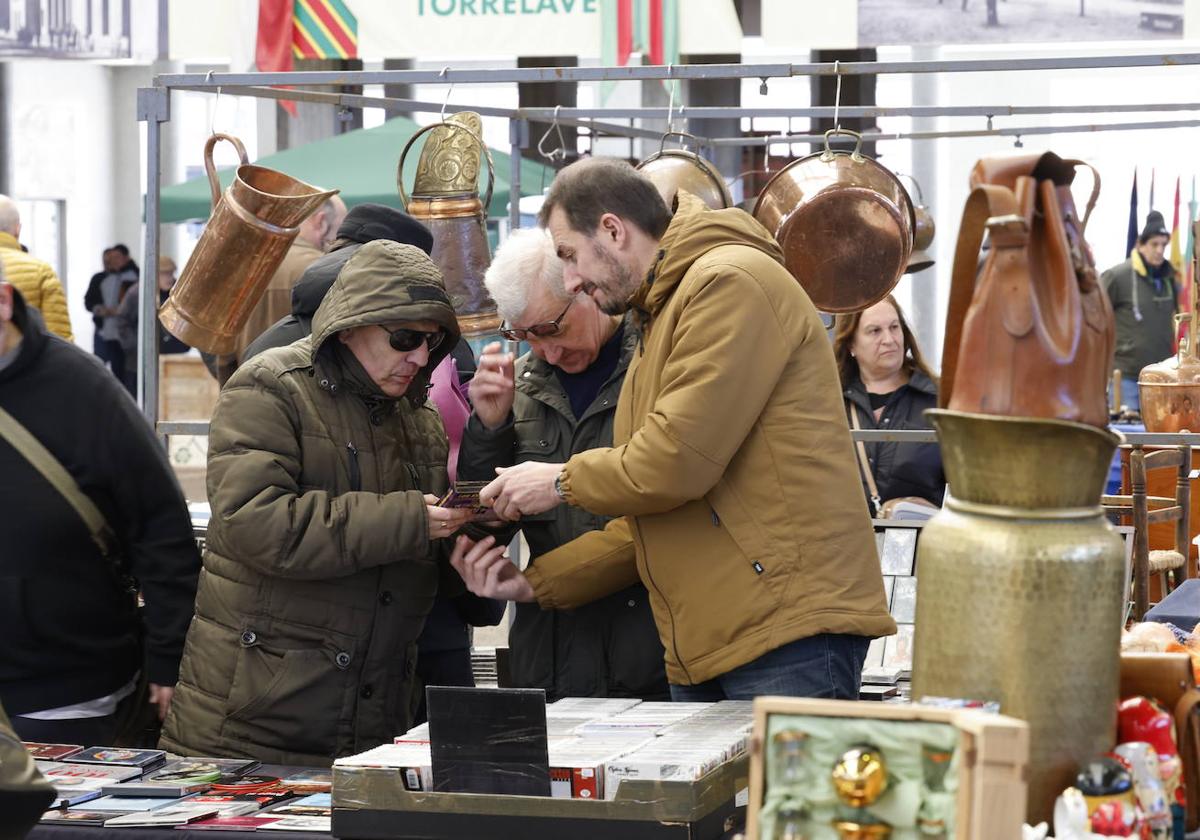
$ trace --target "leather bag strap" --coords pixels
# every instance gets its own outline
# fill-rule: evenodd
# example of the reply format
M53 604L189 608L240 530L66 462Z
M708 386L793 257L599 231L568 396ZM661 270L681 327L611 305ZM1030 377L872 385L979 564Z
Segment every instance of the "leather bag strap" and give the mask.
M118 542L104 515L90 498L80 489L79 485L57 458L18 421L4 409L0 407L0 436L7 440L31 465L35 467L72 507L87 526L93 541L106 559L113 559Z
M861 471L870 493L874 516L878 517L882 508L882 502L875 479L871 470L864 442L856 439L855 444ZM857 431L862 429L858 418L856 405L848 400L852 428Z
M951 398L962 336L963 324L975 294L976 276L979 270L978 259L985 231L991 231L993 236L992 248L998 246L998 239L1007 233L1019 237L1022 227L1026 242L1028 237L1027 223L1019 215L1014 193L1005 187L981 183L972 190L965 205L956 246L943 346L942 371L939 392L939 407L948 407Z

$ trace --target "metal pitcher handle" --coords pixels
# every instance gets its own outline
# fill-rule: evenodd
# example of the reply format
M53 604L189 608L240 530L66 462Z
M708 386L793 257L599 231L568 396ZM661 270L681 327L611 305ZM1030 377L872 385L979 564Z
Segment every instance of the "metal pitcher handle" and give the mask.
M695 142L697 148L701 145L698 138L694 135L688 132L678 131L667 131L661 137L658 155L661 156L665 149L665 143L668 138L673 136L681 138L683 140L689 139ZM681 143L681 147L685 150L697 155L699 153L686 148L686 143Z
M244 146L240 139L234 136L222 133L214 133L207 139L204 149L204 163L211 190L212 204L214 210L221 198L221 185L213 162L212 155L215 144L219 141L224 140L234 145L239 155L242 166L250 163Z
M406 213L411 200L405 190L403 180L403 168L406 157L417 138L426 132L440 126L446 126L452 129L462 131L476 141L483 152L488 167L488 183L482 204L483 219L486 220L493 193L494 181L494 164L488 148L481 138L468 128L460 124L443 121L439 121L423 127L413 134L403 148L397 170L397 187ZM510 201L514 200L510 194Z
M834 154L830 147L830 139L831 135L843 135L855 137L856 144L851 156L852 160L857 163L863 161L865 157L861 154L862 136L860 133L847 129L836 127L824 132L824 145L825 147L820 159L826 163L834 158Z

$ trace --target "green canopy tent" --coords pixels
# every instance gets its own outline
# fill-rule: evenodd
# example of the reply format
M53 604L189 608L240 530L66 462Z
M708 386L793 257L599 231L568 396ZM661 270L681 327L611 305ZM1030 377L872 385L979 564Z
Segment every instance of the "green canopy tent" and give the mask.
M409 118L396 117L375 128L357 130L276 153L250 162L277 170L322 188L338 188L348 207L371 202L401 208L401 203L395 182L397 164L404 146L420 126ZM211 211L211 196L207 177L203 176L161 189L160 222L169 223L208 218ZM507 217L510 191L510 154L492 150L491 154L495 167L495 186L488 214L491 219ZM522 160L521 166L521 195L537 195L553 180L554 170L539 163ZM414 146L405 160L404 184L410 192L425 134ZM229 144L217 144L215 156L219 161L235 154ZM218 170L224 188L232 180L234 167ZM486 161L481 160L480 192L486 188Z

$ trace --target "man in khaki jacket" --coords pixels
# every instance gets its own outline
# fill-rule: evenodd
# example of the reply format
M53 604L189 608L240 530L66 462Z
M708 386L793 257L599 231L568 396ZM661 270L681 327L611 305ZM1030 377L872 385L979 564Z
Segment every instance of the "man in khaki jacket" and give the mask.
M507 520L542 512L564 502L619 519L544 556L523 575L498 560L486 539L456 562L469 586L482 595L537 601L545 608L570 608L642 579L649 590L675 700L745 699L762 694L855 698L869 639L894 633L842 404L835 359L818 314L808 297L782 265L780 248L765 230L740 209L710 211L696 198L681 191L673 216L650 183L622 161L595 158L575 163L558 174L540 215L564 260L567 291L585 291L608 313L632 310L643 323L644 340L630 364L616 414L613 446L576 454L565 464L526 463L504 471L482 494Z

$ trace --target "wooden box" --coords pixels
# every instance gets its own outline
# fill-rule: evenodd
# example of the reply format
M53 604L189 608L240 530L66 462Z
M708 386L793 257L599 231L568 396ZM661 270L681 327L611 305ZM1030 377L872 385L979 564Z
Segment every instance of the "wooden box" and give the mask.
M1017 719L976 710L952 710L915 705L774 697L759 697L754 702L754 731L750 749L750 786L747 816L747 840L772 840L760 837L758 816L766 794L766 745L769 719L773 715L797 715L941 723L953 725L960 733L959 750L962 758L956 807L956 839L961 840L1010 840L1021 837L1026 809L1027 790L1026 775L1029 752L1029 731L1026 723Z
M174 354L160 357L160 389L159 412L160 419L173 421L192 420L209 421L219 395L219 385L208 371L199 356L191 354Z

